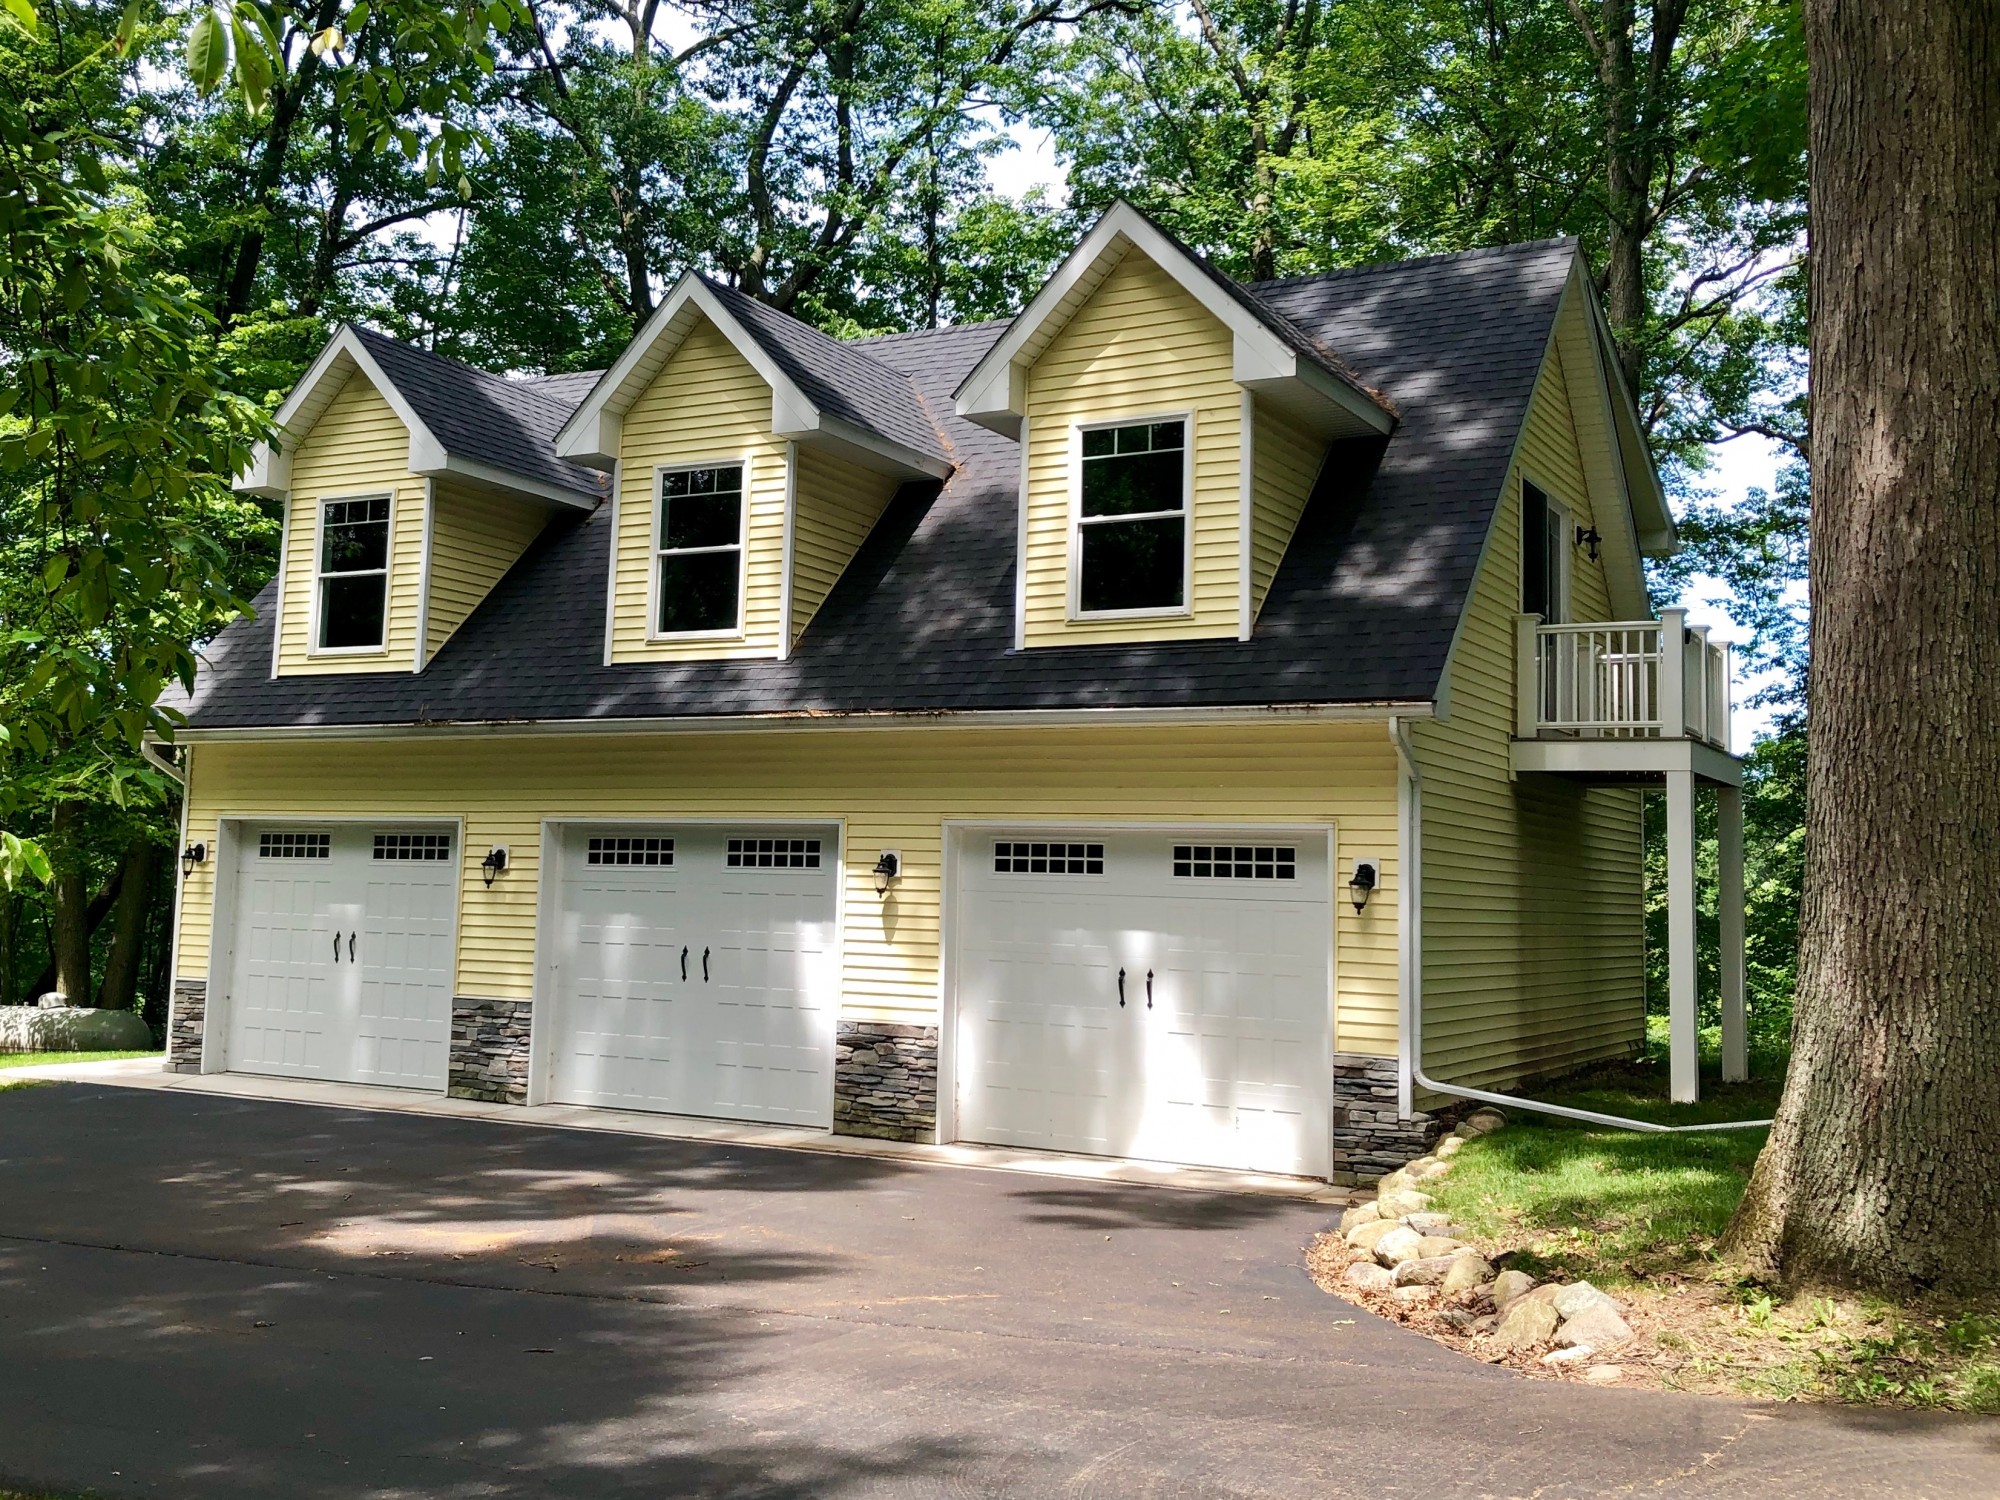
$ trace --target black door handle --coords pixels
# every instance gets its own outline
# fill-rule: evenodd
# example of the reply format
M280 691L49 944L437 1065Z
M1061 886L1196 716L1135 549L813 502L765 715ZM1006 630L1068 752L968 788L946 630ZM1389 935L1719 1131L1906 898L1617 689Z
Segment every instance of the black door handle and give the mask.
M333 936L333 955L336 965L340 960L340 936L337 931Z
M1153 984L1154 976L1153 971L1148 970L1146 977L1147 1009L1153 1009Z
M687 978L687 964L689 949L684 944L680 956L680 977L684 983Z
M355 951L355 933L351 932L349 936L348 947L348 954L350 962L354 961Z
M1125 987L1126 971L1122 967L1118 973L1118 984L1119 1004L1122 1009L1125 1005Z
M710 950L705 947L702 960L703 966L703 973L704 983L709 982L709 964Z

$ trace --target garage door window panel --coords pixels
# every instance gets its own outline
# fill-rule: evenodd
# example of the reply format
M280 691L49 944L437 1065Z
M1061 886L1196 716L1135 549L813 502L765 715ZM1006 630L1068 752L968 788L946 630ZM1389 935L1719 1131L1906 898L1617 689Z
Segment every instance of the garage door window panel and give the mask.
M385 642L386 604L391 500L386 496L326 501L320 505L320 530L315 583L318 616L315 649L324 652L366 652L382 650Z
M1101 875L1105 872L1104 844L1100 843L1049 841L995 841L994 868L996 873L1011 874Z
M745 546L745 465L720 464L662 471L658 499L655 630L658 637L735 636L741 631L742 572Z
M1076 554L1077 581L1074 610L1080 616L1175 614L1186 611L1190 536L1188 524L1189 481L1186 419L1171 419L1082 428Z

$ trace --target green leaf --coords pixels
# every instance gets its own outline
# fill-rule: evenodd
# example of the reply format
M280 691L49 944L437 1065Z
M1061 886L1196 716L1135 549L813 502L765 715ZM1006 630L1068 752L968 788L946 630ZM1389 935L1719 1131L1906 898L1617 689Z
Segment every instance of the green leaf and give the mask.
M24 875L46 884L52 879L52 869L47 857L36 843L22 839L13 833L0 831L0 884L12 891Z
M261 44L261 38L245 25L240 13L232 14L231 25L235 49L237 81L247 108L253 119L262 115L274 72L272 61Z
M37 12L30 0L0 0L0 8L26 31L32 35L37 33L39 28Z
M115 49L122 56L129 52L136 37L144 12L144 0L130 0L121 16L115 35Z
M196 21L189 38L186 61L189 78L203 97L212 93L226 75L229 64L229 32L215 10L208 10Z

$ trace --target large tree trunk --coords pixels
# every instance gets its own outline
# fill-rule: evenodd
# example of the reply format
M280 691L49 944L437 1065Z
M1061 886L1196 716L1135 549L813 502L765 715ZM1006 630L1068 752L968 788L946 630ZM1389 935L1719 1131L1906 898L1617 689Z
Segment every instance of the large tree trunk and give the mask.
M124 1010L134 1008L145 939L153 863L153 845L144 836L133 838L122 858L111 938L97 1002L99 1008Z
M112 907L118 893L123 865L114 868L84 909L83 920L87 974L87 943ZM52 957L50 962L39 972L21 998L31 1003L44 993L59 988L56 959ZM51 924L49 946L53 955L58 946L54 936L55 924ZM73 1003L86 1004L86 999L77 999ZM60 911L60 893L56 905Z
M71 1005L88 1005L91 994L90 936L86 876L77 839L80 816L77 803L58 803L52 815L52 851L56 868L53 884L52 966L54 988L65 996Z
M1806 883L1792 1068L1777 1119L1727 1241L1755 1270L1793 1282L1827 1279L1887 1290L1993 1284L2000 1271L2000 625L2000 9L1990 0L1910 0L1880 7L1849 0L1806 0L1811 96L1813 605Z

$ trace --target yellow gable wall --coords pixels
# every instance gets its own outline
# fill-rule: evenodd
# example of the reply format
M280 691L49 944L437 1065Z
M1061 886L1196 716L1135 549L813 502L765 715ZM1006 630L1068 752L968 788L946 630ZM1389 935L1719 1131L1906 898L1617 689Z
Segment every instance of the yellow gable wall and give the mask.
M615 544L611 659L617 662L775 656L779 647L788 444L771 435L771 389L714 325L703 318L624 417ZM649 640L658 465L746 461L748 539L740 640Z
M1644 964L1641 794L1628 788L1585 788L1551 776L1511 777L1508 750L1515 720L1515 622L1521 600L1521 474L1527 472L1588 528L1598 513L1587 493L1563 368L1550 350L1450 668L1450 718L1413 729L1424 780L1423 978L1425 1070L1440 1080L1491 1088L1632 1050L1644 1037ZM1572 611L1579 619L1605 618L1609 599L1603 567L1573 552Z
M1328 445L1262 401L1257 401L1252 418L1252 496L1251 603L1253 621L1263 603L1317 479Z
M852 1016L928 1021L938 1014L942 821L1058 818L1089 822L1335 822L1337 891L1356 857L1381 858L1387 886L1360 915L1337 899L1338 1047L1388 1056L1396 1049L1396 805L1394 756L1382 725L1293 724L1148 728L816 731L725 735L541 736L262 744L219 741L194 749L187 836L216 842L218 817L225 815L464 817L458 990L471 996L529 997L533 983L542 819L567 817L846 820L844 1010ZM205 975L217 863L211 860L184 882L176 973ZM887 900L876 896L869 869L882 848L901 850L905 872ZM477 861L494 843L510 846L511 868L488 890Z
M280 675L413 669L421 586L424 480L407 471L409 432L368 378L357 370L349 378L293 454L291 488L283 552L277 669ZM387 629L382 652L314 657L310 650L316 536L320 502L330 498L353 498L385 494L392 496Z
M549 514L549 508L439 481L433 484L431 530L428 548L429 595L425 613L426 662L458 628L540 532Z
M1239 629L1239 457L1240 389L1233 380L1233 340L1228 330L1145 255L1131 250L1064 327L1028 372L1025 567L1023 576L1026 645L1235 636ZM1156 618L1077 621L1069 620L1072 513L1080 450L1075 424L1127 417L1144 418L1191 410L1190 440L1196 445L1192 504L1193 576L1189 614Z
M899 481L801 445L793 449L796 468L792 549L793 578L790 613L792 642L796 642L898 489Z

